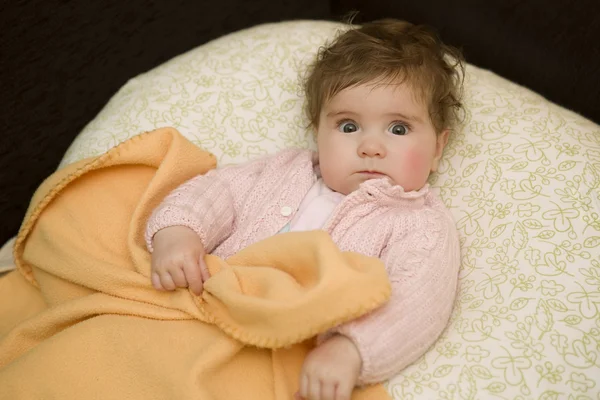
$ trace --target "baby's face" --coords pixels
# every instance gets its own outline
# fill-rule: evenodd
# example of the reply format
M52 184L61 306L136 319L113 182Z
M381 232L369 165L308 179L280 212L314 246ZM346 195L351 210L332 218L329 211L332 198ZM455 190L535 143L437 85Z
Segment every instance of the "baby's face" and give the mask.
M430 173L436 170L447 140L448 131L437 134L430 120L426 106L415 100L412 90L407 85L382 85L364 84L343 90L331 99L321 111L317 136L320 167L324 181L331 189L344 194L348 194L357 189L362 182L371 179L387 178L395 184L403 187L405 191L419 190L424 186Z

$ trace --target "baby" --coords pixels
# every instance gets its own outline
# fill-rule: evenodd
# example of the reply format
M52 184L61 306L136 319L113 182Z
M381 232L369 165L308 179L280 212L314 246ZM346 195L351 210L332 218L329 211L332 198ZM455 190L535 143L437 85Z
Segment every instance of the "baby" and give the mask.
M165 290L188 287L198 295L208 274L203 258L207 252L226 258L251 244L281 232L320 229L327 231L342 251L352 251L379 258L384 262L392 287L392 297L385 306L357 320L341 325L319 337L318 346L311 351L304 362L297 397L308 399L349 399L354 386L384 381L396 374L423 354L442 332L450 316L456 291L460 258L458 235L452 217L427 183L428 176L437 169L450 133L457 123L464 63L459 52L445 45L425 28L396 20L382 20L351 27L319 52L305 83L306 109L310 124L316 135L318 152L293 148L241 165L219 168L187 181L167 196L149 219L146 235L147 245L152 254L152 284L156 289Z

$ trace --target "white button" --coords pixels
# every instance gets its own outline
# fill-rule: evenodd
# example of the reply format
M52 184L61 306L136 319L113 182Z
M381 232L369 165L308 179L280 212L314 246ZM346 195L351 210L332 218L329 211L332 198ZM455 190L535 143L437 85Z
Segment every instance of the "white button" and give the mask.
M289 216L292 214L292 208L288 206L283 206L280 211L282 216L288 217Z

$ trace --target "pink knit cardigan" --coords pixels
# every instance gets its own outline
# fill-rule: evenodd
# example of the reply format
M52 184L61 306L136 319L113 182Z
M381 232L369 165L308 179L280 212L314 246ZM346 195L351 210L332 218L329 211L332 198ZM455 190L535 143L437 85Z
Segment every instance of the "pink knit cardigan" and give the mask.
M364 317L337 327L334 331L350 338L358 348L363 360L359 383L363 384L383 381L392 377L418 358L434 343L447 324L456 294L460 256L459 240L454 221L442 202L426 185L422 190L405 193L402 187L393 185L385 179L367 180L339 204L324 227L341 250L358 252L370 256L378 257L384 261L392 287L392 297L386 305ZM275 234L292 219L303 198L316 180L317 160L315 154L307 150L289 149L277 154L241 165L224 167L189 180L166 197L149 219L146 234L147 247L152 251L152 237L160 229L175 225L184 225L194 230L201 237L207 252L226 258L247 246Z

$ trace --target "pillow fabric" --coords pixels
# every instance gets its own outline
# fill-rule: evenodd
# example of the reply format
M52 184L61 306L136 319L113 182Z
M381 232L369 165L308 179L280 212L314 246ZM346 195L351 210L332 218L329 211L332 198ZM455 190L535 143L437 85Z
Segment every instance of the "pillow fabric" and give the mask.
M466 115L462 128L452 135L439 171L430 180L454 215L462 239L462 264L459 293L451 322L439 341L419 360L385 385L395 399L600 399L600 161L600 127L526 89L469 64L465 82ZM344 26L326 21L296 21L262 25L229 35L203 45L129 81L77 137L63 159L61 166L105 151L136 134L164 126L173 126L196 144L214 153L221 165L240 162L290 147L314 148L315 144L302 113L303 98L301 84L304 72L321 45Z

